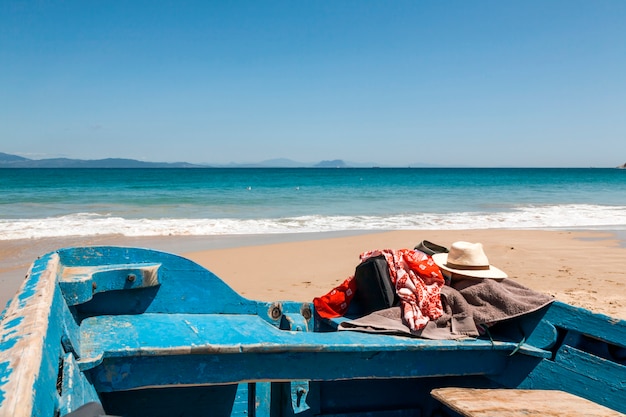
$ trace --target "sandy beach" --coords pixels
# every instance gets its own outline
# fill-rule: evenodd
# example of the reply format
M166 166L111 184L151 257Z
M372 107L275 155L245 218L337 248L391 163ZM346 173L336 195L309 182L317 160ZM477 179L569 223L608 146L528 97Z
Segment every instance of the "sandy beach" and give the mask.
M361 252L373 249L394 249L411 248L424 239L446 246L458 240L483 243L490 262L524 285L562 301L626 320L626 249L621 235L609 232L577 231L497 230L481 230L409 231L274 235L195 237L130 238L119 236L107 236L92 238L73 238L14 241L0 241L0 302L4 305L18 290L30 264L36 256L61 247L84 245L115 245L148 247L183 255L208 268L245 297L263 300L287 300L310 301L315 297L326 293L353 273Z

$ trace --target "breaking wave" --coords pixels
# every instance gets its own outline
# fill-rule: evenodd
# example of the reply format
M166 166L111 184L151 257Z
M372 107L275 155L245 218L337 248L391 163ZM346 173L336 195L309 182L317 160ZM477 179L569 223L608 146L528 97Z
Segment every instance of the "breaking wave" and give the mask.
M199 236L255 234L299 233L362 230L448 230L501 228L506 229L569 229L626 230L626 206L612 206L571 204L567 205L523 206L504 211L486 212L421 213L409 213L380 216L351 215L347 216L311 215L291 217L249 219L225 218L128 218L90 213L81 213L37 219L0 219L0 240L27 239L51 237L86 236L108 235L113 234L136 237L143 236Z

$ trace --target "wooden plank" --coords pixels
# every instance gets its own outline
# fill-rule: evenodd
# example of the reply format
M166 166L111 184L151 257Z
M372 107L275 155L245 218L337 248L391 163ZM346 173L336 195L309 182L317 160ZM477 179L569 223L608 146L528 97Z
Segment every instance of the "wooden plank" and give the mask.
M107 357L146 355L178 355L182 354L260 352L368 352L377 353L383 351L499 351L509 354L518 347L515 343L471 339L459 341L455 340L429 340L386 335L378 335L356 332L334 332L326 333L282 331L256 315L236 314L145 314L139 315L107 316L92 317L84 320L81 325L81 345L80 352L82 369L88 369L88 363L103 355Z
M412 338L351 332L318 333L280 330L255 315L201 314L143 314L127 316L104 316L85 319L81 324L80 367L89 374L98 391L114 391L155 385L225 383L248 381L315 379L324 380L379 377L383 378L458 375L492 375L500 373L514 357L509 356L517 344L479 340L456 341L452 340L435 341Z
M436 399L464 417L526 417L530 416L555 417L620 417L625 415L585 399L563 391L551 390L484 389L453 388L440 388L432 391L431 395Z
M626 320L595 313L582 308L573 306L557 301L555 301L548 310L544 318L558 328L568 329L617 346L626 347L626 338L623 337L626 333Z
M60 337L61 331L59 322L49 319L54 315L51 310L55 296L55 283L54 275L58 267L58 256L51 254L34 263L17 296L11 300L6 309L4 318L0 325L0 416L29 417L33 415L52 415L54 411L56 391L47 389L48 386L54 386L58 370L58 359L61 350ZM46 340L51 340L50 345L46 345Z
M508 356L506 352L492 351L442 351L383 351L379 353L350 351L346 352L270 352L264 353L243 351L239 353L192 354L173 356L157 356L153 355L105 358L102 363L86 372L99 393L129 390L146 387L168 387L188 385L230 384L244 382L308 380L313 381L335 381L352 379L393 378L408 378L489 375L500 373L506 368Z

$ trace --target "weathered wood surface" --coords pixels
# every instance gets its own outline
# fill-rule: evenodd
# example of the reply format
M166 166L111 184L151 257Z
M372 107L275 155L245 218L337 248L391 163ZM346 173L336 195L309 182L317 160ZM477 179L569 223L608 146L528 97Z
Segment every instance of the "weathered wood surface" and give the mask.
M7 307L0 328L0 416L28 417L43 412L53 412L55 397L54 391L47 393L39 391L39 396L47 396L43 403L34 403L30 400L38 390L44 390L45 382L51 382L53 387L56 376L46 375L46 369L52 367L56 368L59 360L53 355L61 350L59 345L51 357L45 342L51 333L60 335L60 326L51 319L51 308L56 292L54 272L58 264L58 255L49 255L50 269L44 269L40 266L33 266L20 290L19 296L11 300Z
M279 329L256 315L143 314L128 316L105 316L88 318L81 325L81 359L78 365L85 371L90 370L91 379L101 392L136 388L147 385L174 384L231 383L245 381L305 379L330 380L352 378L396 378L455 375L490 375L502 372L508 364L510 355L518 346L514 343L470 339L465 341L447 340L436 341L385 335L375 335L356 332L338 332L320 333ZM531 351L535 355L543 351Z
M626 415L569 393L555 390L532 390L498 389L444 388L432 390L433 397L464 417L622 417Z

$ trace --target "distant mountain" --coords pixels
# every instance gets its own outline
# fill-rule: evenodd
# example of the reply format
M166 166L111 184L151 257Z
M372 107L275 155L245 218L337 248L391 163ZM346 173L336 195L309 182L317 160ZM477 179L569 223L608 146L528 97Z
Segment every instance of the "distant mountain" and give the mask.
M210 166L215 167L240 168L336 168L365 167L371 167L376 165L374 164L349 163L342 160L337 160L323 161L316 163L308 163L295 161L284 158L277 158L251 163L232 163L221 165L210 164Z
M125 168L361 168L384 167L373 162L362 163L358 162L350 162L339 159L331 160L324 160L317 163L308 163L295 161L285 158L280 158L265 160L260 162L219 164L195 164L184 162L171 163L161 162L150 162L121 158L111 158L92 160L88 160L65 158L32 159L0 152L0 168ZM420 166L420 164L413 164L409 166Z
M29 159L22 157L14 155L12 155L0 152L0 163L11 163L25 161L29 161Z
M200 168L204 166L196 165L184 162L177 163L147 162L130 159L116 158L110 158L95 160L86 160L63 158L56 158L35 160L4 153L0 153L0 168Z
M326 161L322 161L315 165L315 167L322 168L344 168L349 166L342 160L324 160Z

